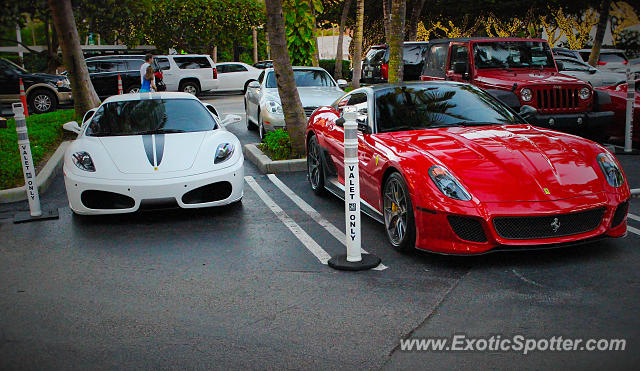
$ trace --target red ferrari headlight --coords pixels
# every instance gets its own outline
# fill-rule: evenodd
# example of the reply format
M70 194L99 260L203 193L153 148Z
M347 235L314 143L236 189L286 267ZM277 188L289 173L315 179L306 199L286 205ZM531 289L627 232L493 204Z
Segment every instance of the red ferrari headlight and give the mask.
M428 173L433 182L444 195L453 199L464 201L468 201L472 199L470 194L453 175L450 174L448 170L438 165L434 165L429 168Z

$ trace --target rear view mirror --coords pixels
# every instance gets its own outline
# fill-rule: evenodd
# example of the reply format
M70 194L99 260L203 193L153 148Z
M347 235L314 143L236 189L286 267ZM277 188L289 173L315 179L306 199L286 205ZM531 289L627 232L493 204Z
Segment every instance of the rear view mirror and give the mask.
M230 114L225 117L225 118L220 124L221 126L225 126L236 123L241 121L241 117L237 115L231 114Z
M63 129L69 131L79 134L81 133L81 128L77 122L75 121L72 121L68 122L63 125Z

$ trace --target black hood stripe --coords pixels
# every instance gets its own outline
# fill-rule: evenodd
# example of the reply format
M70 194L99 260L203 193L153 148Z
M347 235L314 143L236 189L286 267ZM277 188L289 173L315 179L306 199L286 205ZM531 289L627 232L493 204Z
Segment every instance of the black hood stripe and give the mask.
M159 166L162 160L163 156L165 140L165 135L163 134L156 134L155 137L156 155L156 159L157 163L156 166Z
M154 157L153 148L152 135L143 135L142 138L143 143L144 147L149 163L153 166L154 166Z

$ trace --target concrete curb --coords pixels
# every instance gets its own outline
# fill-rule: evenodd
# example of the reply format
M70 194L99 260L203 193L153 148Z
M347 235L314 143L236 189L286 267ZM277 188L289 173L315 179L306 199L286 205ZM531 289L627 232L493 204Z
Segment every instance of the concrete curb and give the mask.
M45 165L37 175L36 180L38 188L40 194L44 193L48 188L57 172L60 170L63 164L64 154L66 150L71 143L71 141L63 141ZM27 199L25 186L3 190L0 190L0 203L8 203L20 201Z
M258 167L262 173L276 173L289 172L306 171L306 159L283 160L273 161L260 150L256 144L245 144L243 147L243 153L246 158Z

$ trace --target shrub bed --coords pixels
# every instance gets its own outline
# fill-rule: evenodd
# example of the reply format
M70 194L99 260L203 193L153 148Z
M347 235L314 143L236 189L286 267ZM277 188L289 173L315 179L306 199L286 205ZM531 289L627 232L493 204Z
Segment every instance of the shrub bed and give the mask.
M259 146L260 150L267 155L270 159L275 161L292 159L301 157L292 157L290 136L289 136L288 132L282 129L278 129L271 132L266 132L264 140Z
M58 111L44 114L32 115L26 119L33 160L37 167L41 164L42 160L49 157L48 155L57 149L63 138L63 124L74 119L74 110L60 110ZM17 142L17 134L15 128L15 119L8 120L6 129L0 129L0 189L5 189L20 186L24 184L24 180L20 155Z

